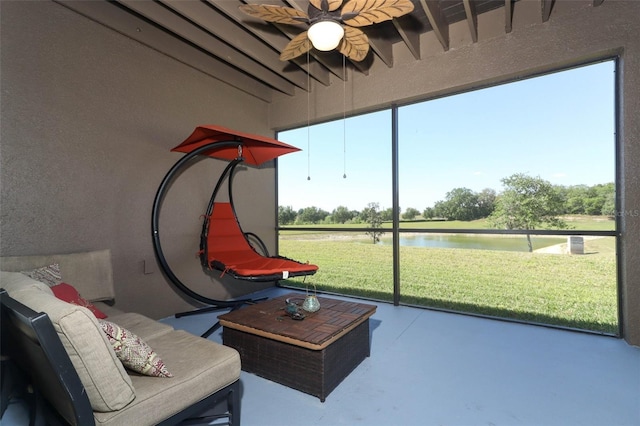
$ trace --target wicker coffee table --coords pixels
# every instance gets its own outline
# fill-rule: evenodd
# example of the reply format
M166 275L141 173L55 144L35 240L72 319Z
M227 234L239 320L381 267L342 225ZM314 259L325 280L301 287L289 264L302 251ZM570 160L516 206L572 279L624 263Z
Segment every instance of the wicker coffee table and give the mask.
M304 295L292 293L237 310L220 316L219 320L223 328L223 343L236 349L240 353L243 370L318 397L323 402L330 392L370 354L369 318L376 310L376 306L372 305L319 297L321 309L314 313L305 313L305 320L295 320L285 314L285 299L290 298L302 302Z

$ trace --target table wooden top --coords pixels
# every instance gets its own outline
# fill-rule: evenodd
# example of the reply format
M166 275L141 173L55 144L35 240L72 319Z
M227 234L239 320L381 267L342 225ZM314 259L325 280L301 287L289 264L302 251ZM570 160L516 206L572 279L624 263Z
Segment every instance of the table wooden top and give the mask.
M239 309L220 316L218 318L222 326L229 328L315 350L323 349L368 319L376 311L377 307L373 305L340 300L324 297L318 297L321 308L317 312L311 313L301 310L305 315L304 320L295 320L285 314L286 299L290 298L300 306L304 300L305 294L291 293Z

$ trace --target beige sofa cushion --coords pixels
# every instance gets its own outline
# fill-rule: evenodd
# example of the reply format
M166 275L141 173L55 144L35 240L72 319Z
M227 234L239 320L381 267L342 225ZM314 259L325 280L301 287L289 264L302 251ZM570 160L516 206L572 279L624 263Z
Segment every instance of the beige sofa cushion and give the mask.
M136 391L136 399L123 410L106 413L94 413L96 425L120 425L124 426L148 424L155 424L177 413L239 379L241 367L239 353L234 349L191 334L184 331L180 330L163 334L147 341L149 345L160 353L174 375L170 378L159 378L133 374L131 378Z
M15 294L15 292L29 290L40 290L53 296L53 293L49 286L41 282L28 277L20 272L16 272L0 271L0 288L4 288L10 295Z
M114 313L114 311L109 311L112 313L105 319L112 322L113 322L122 327L130 330L142 339L147 340L170 332L174 330L172 326L156 321L137 313Z
M125 312L121 310L108 303L104 302L96 301L98 302L92 302L98 309L107 315L107 317L111 317L115 315L119 315L124 313Z
M19 272L59 263L62 281L74 286L83 297L90 301L111 300L115 299L110 249L67 254L0 257L0 270Z
M10 296L37 312L47 313L65 348L84 386L93 409L97 411L109 411L121 409L135 399L134 387L122 364L117 358L95 317L88 309L62 301L56 298L49 289L42 289L35 280L21 274L23 279L18 276L2 273L0 285L7 290Z

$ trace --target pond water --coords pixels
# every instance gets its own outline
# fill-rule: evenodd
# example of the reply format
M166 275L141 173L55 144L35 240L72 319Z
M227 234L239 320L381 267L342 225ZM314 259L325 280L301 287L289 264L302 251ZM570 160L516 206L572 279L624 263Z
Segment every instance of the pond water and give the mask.
M404 235L400 234L400 246L407 246L437 248L455 248L510 251L528 252L528 247L526 235L510 236L480 235L472 234L430 234ZM534 250L558 244L566 243L566 237L531 236ZM382 244L392 244L392 238L384 236L380 239Z

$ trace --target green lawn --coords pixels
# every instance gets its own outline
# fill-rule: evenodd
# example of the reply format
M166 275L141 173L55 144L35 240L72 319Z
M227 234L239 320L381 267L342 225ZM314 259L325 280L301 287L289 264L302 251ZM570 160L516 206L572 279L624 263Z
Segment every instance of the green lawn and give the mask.
M411 247L400 247L401 301L405 303L542 323L585 329L614 334L618 332L617 317L616 272L614 238L592 239L585 242L585 255L571 255L459 249L442 249ZM323 238L297 235L280 239L280 255L317 264L320 268L317 274L307 278L306 283L300 278L286 281L290 285L303 287L307 284L315 284L319 290L386 300L392 300L393 285L391 245L372 244L370 240L350 238L336 234L330 239L325 232Z
M430 221L428 220L400 221L400 228L431 229L496 229L491 227L487 219L480 219L472 221ZM615 220L606 216L593 216L575 215L573 216L566 216L562 219L569 225L569 229L577 229L587 231L601 230L606 231L615 230ZM370 225L366 223L361 223L357 224L347 224L343 225L339 224L310 224L300 225L309 228L315 228L332 227L366 228ZM392 222L383 222L382 227L388 229L392 228ZM296 231L287 231L291 233Z
M435 229L493 229L486 218L472 221L426 221L422 220L412 221L400 221L400 228ZM615 221L607 216L593 216L575 215L562 217L569 227L569 229L576 229L588 231L599 230L615 230ZM392 224L388 224L390 228Z

